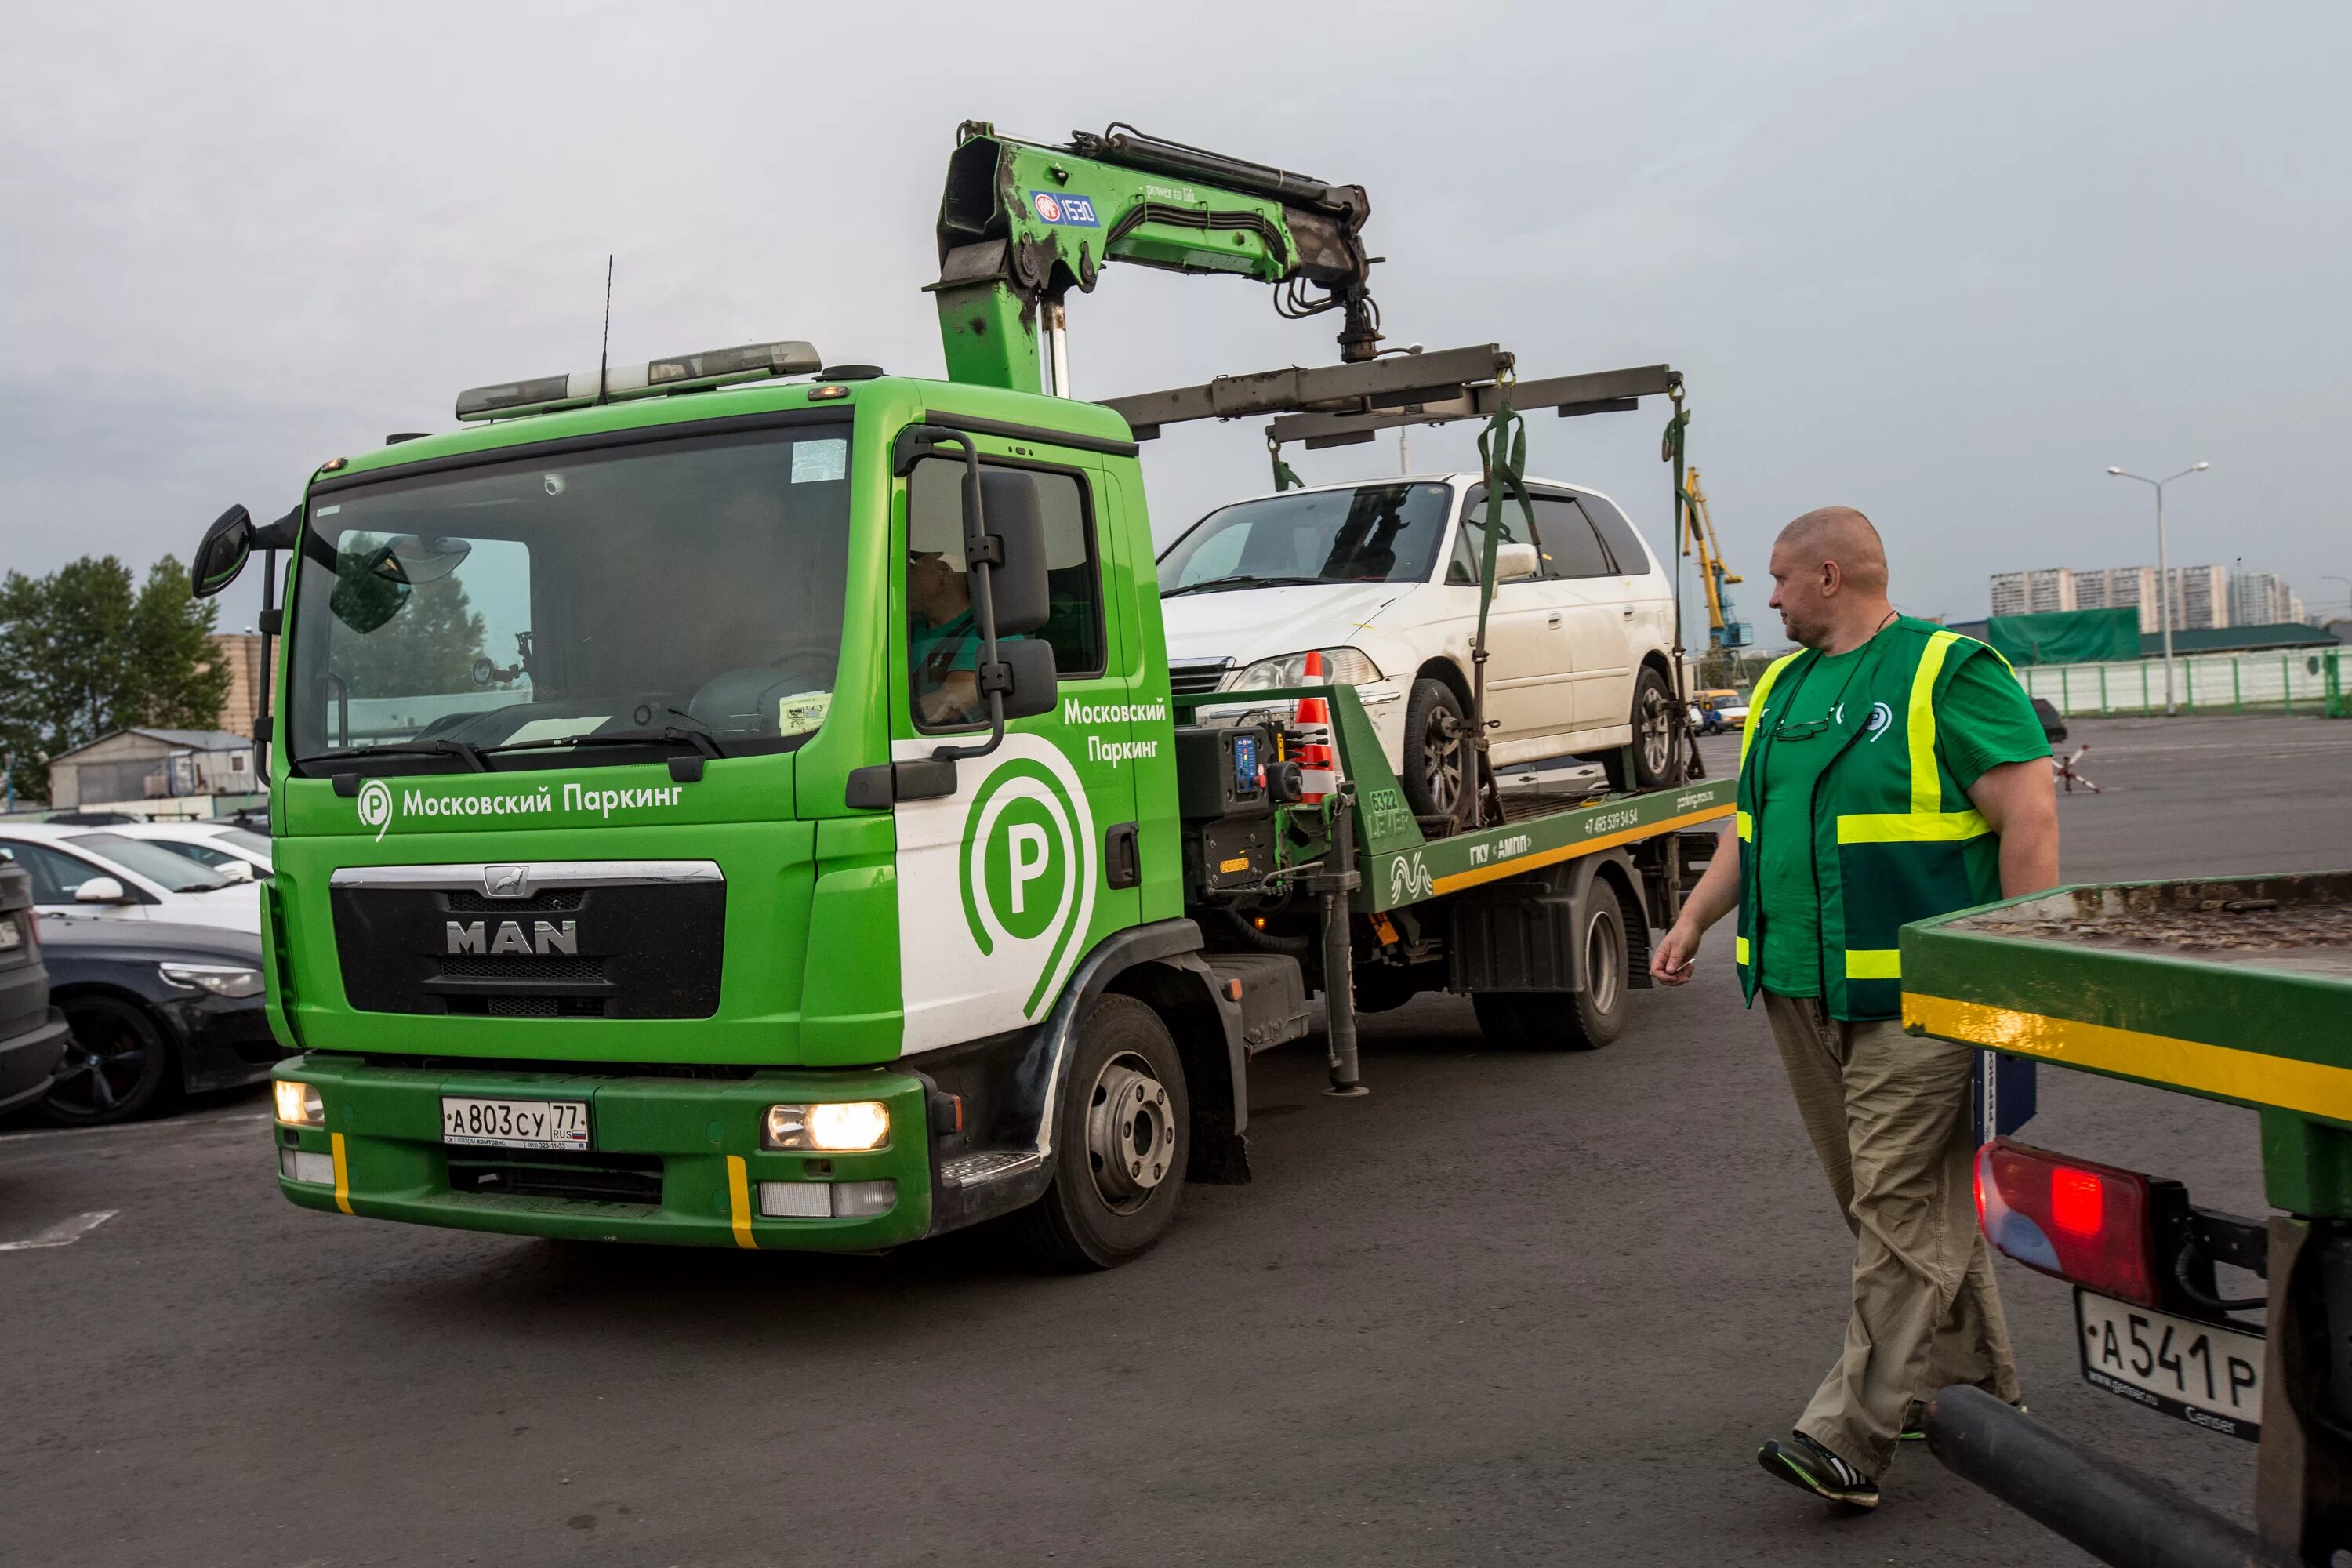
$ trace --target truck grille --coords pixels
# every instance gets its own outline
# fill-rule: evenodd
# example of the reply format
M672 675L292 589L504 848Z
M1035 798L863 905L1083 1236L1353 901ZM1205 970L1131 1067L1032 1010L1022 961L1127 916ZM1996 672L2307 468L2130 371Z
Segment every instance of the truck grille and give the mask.
M451 1152L447 1161L448 1185L456 1193L659 1205L662 1200L663 1163L659 1156L609 1153L579 1154L519 1150Z
M701 879L634 879L623 862L594 864L592 873L611 873L614 880L540 888L520 898L492 898L462 881L466 867L352 869L336 873L330 898L345 992L352 1007L370 1012L509 1017L688 1018L714 1015L719 997L727 889L712 866ZM530 868L549 881L568 873L562 862ZM454 886L414 879L446 870Z

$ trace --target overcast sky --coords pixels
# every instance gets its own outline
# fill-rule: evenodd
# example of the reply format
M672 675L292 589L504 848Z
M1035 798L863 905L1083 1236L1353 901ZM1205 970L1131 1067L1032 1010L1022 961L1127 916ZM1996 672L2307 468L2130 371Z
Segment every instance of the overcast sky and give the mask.
M1956 618L1983 614L1991 570L2152 561L2150 495L2103 471L2213 468L2168 491L2174 560L2279 571L2317 608L2347 603L2352 552L2344 489L2352 143L2341 106L2352 6L2315 5L99 5L13 10L0 79L0 566L40 573L83 552L186 556L205 522L232 500L275 516L317 462L401 430L446 428L462 386L593 366L606 252L618 256L611 342L615 362L787 335L814 339L830 360L940 374L932 221L956 123L969 116L1036 141L1124 119L1159 134L1369 187L1379 296L1392 344L1504 342L1529 377L1667 361L1689 376L1694 457L1766 641L1764 557L1778 525L1812 505L1859 505L1886 533L1899 605ZM1258 285L1115 268L1070 310L1075 390L1099 397L1337 355L1328 321L1283 322ZM1530 422L1531 468L1612 492L1664 553L1667 487L1655 401L1631 416ZM1267 485L1258 423L1189 428L1145 449L1161 539L1212 505ZM1392 437L1291 460L1312 481L1394 471ZM1467 432L1419 430L1414 467L1469 465Z

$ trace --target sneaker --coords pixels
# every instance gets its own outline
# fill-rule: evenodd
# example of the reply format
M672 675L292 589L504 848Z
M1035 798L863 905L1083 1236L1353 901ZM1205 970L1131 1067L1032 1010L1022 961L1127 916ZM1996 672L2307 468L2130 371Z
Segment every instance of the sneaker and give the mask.
M1924 1421L1926 1411L1926 1402L1914 1400L1907 1406L1901 1428L1897 1436L1898 1441L1920 1441L1925 1439ZM2012 1407L2021 1414L2029 1413L2029 1406L2021 1399L2012 1403Z
M1880 1492L1874 1481L1815 1440L1800 1432L1791 1434L1790 1441L1769 1440L1758 1451L1758 1460L1767 1472L1827 1500L1859 1508L1874 1508L1879 1503Z

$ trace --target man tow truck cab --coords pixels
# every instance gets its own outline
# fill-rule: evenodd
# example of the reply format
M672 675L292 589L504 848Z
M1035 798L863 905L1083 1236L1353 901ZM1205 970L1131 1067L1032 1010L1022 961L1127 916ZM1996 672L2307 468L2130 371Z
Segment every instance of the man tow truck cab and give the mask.
M1248 1057L1306 1032L1311 990L1328 994L1335 1082L1355 1092L1352 972L1372 1006L1442 987L1476 993L1496 1029L1562 1045L1612 1034L1652 922L1669 919L1682 883L1675 833L1730 809L1717 784L1509 821L1500 801L1461 824L1417 826L1351 689L1321 687L1325 724L1197 728L1172 692L1132 422L1062 395L1061 292L1107 258L1317 284L1361 327L1361 193L1116 133L1080 150L1035 148L966 126L941 216L944 382L832 366L803 342L766 342L462 394L458 428L324 463L288 514L263 527L234 508L205 535L192 574L209 595L263 552L271 634L287 644L268 742L274 875L259 886L271 1024L292 1049L274 1086L281 1191L310 1209L490 1231L725 1246L873 1250L1015 1211L1042 1253L1076 1268L1118 1264L1161 1234L1187 1180L1244 1180ZM1450 360L1465 407L1493 401L1510 359L1491 349ZM1375 393L1401 385L1359 332L1334 374ZM1150 195L1187 159L1219 176L1181 211ZM1602 394L1667 390L1662 366ZM1318 401L1297 387L1260 393L1274 408Z

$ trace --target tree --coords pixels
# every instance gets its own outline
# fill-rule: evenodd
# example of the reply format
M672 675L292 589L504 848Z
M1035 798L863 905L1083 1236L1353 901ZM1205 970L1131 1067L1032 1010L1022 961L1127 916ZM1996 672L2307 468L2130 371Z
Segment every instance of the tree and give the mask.
M15 756L13 781L19 795L47 797L47 757L136 724L202 729L216 724L231 676L226 666L212 661L206 637L216 623L217 606L191 597L186 570L171 555L157 562L135 594L131 570L111 556L80 558L39 579L11 571L0 584L0 741Z

